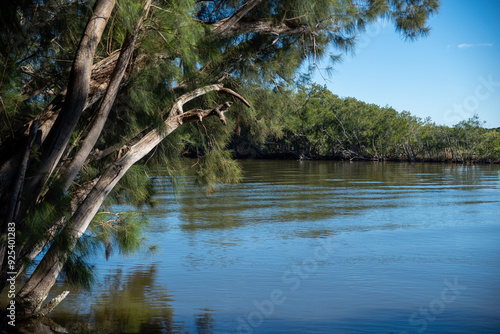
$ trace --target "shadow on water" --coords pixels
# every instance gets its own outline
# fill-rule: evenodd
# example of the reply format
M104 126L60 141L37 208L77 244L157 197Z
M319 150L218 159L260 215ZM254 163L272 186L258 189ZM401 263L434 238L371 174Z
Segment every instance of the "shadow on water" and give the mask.
M35 333L39 334L72 333L175 333L212 334L214 329L214 318L211 310L206 309L194 315L195 328L191 330L181 321L175 321L175 310L171 305L173 299L165 288L156 283L158 276L157 268L153 265L149 268L138 268L129 273L119 270L105 276L99 295L92 297L91 301L84 297L72 302L86 304L91 303L90 313L76 313L68 306L57 309L52 317L45 319L30 321L18 324L16 333Z

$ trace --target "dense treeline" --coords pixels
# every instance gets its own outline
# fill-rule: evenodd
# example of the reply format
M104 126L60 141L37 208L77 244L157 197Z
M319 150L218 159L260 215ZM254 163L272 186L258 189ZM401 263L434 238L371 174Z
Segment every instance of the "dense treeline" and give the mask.
M498 162L500 158L500 129L486 129L477 115L452 127L434 124L429 118L424 120L405 111L399 112L391 107L365 103L354 98L341 98L320 85L313 85L293 91L275 91L272 98L261 99L260 108L273 110L264 115L272 114L273 118L268 120L260 119L248 124L246 129L238 129L240 136L235 139L235 151L239 157L284 157L304 159L352 159L430 161L477 162ZM259 127L261 123L268 123L270 131L266 138L253 136L252 127Z

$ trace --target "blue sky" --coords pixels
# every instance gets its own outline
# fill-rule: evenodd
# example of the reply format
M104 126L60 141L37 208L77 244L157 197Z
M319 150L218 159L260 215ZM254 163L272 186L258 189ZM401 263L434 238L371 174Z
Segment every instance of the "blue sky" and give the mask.
M315 77L315 81L322 85L326 84L331 91L342 97L350 96L366 102L383 106L388 105L399 111L405 110L416 116L423 118L429 117L437 124L453 125L472 116L477 113L482 121L486 121L485 127L500 127L500 20L495 19L500 11L500 0L443 0L440 13L430 19L431 35L413 42L403 41L391 23L381 21L370 26L364 34L359 37L357 50L353 56L346 56L343 62L334 66L334 72L330 75L323 71L326 82L318 72Z

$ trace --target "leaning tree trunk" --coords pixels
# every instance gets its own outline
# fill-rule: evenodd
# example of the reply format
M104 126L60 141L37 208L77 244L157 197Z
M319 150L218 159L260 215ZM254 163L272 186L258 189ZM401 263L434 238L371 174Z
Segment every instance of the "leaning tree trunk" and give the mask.
M78 173L98 139L102 131L110 110L118 93L119 88L132 55L140 28L150 6L151 1L149 0L145 3L143 19L138 23L133 35L128 35L124 42L117 60L112 62L106 62L107 65L117 63L109 81L106 92L94 119L93 125L87 136L81 145L78 151L64 171L61 184L62 192L66 192ZM18 246L18 258L32 261L43 249L62 229L66 222L66 217L62 217L48 229L47 240L35 243L26 243ZM78 206L89 192L88 185L76 191L71 205L70 214L74 214ZM16 268L16 272L21 272L24 267L24 261L19 263ZM36 125L39 120L35 120Z
M36 172L25 187L25 197L34 199L37 197L57 166L66 148L83 111L88 97L92 66L95 52L109 18L115 5L115 0L100 0L95 5L94 12L87 25L76 53L69 79L68 92L62 109L44 143L42 161ZM28 200L25 207L29 207L30 204Z
M98 0L94 7L94 11L86 27L75 56L69 80L69 84L62 108L49 132L43 146L40 166L30 173L23 167L27 164L32 164L36 159L30 156L33 141L40 145L44 133L39 121L35 120L30 126L30 135L25 148L19 153L14 153L13 159L7 160L0 171L0 187L2 203L0 209L1 237L5 237L6 227L11 222L19 223L29 208L34 204L44 185L56 167L71 137L73 131L87 102L89 86L94 54L108 20L115 5L115 0ZM6 244L1 244L0 251L2 265L0 269L0 291L5 285L8 270L7 259ZM16 230L29 227L18 225ZM57 105L62 101L55 101ZM16 252L21 251L18 246Z
M62 247L57 243L53 243L27 282L17 294L21 311L26 316L30 316L38 312L61 271L68 256L74 248L79 239L84 233L103 202L110 192L132 165L144 157L159 144L162 140L176 129L184 124L195 121L202 121L205 117L217 116L225 126L226 122L224 114L233 103L226 102L213 109L204 110L196 109L184 112L182 108L184 104L200 96L212 91L233 95L249 106L248 102L232 90L224 88L221 84L217 84L198 89L177 99L169 113L165 122L166 128L161 131L154 130L145 135L141 140L134 145L123 149L123 155L106 169L93 188L71 218L69 223L62 232L64 237L68 242Z
M131 59L140 30L149 10L151 4L151 0L147 0L144 6L143 13L132 35L127 35L123 43L120 54L113 72L106 92L95 116L89 132L81 144L78 151L64 171L62 178L63 179L62 190L64 192L68 189L87 159L93 148L100 136L112 107L118 94L119 88Z
M69 187L78 173L98 139L102 131L107 118L118 93L119 88L132 55L137 37L143 21L146 16L152 0L147 0L144 9L143 16L132 35L127 36L124 42L114 70L111 76L106 92L98 110L91 129L71 162L64 171L62 178L62 191L65 192ZM47 310L38 311L40 307L52 287L64 264L68 255L67 249L63 250L53 247L54 250L57 254L58 263L48 264L46 259L50 259L50 256L44 258L31 278L18 295L24 300L21 305L22 311L25 315L30 315L36 312L42 314L46 314ZM50 239L57 235L64 226L66 219L61 217L60 221L52 225L50 233ZM31 248L31 253L24 255L32 259L42 250L45 245L43 242ZM69 236L70 243L68 246L71 251L74 247L73 238ZM30 291L30 297L22 298L24 291ZM83 206L84 202L74 214L77 215ZM88 192L81 192L81 196L86 196ZM57 298L59 303L65 295ZM76 202L83 201L76 198ZM89 218L92 219L95 213ZM66 236L62 235L60 237L64 238ZM82 233L86 230L86 226ZM50 266L50 270L46 269Z

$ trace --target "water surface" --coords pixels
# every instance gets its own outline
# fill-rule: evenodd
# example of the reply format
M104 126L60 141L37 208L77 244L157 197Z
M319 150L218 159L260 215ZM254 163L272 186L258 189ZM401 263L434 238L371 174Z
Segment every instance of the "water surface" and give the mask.
M155 177L158 206L146 212L152 224L148 237L151 243L160 246L159 254L128 257L116 255L106 261L103 255L96 261L97 283L91 292L73 292L54 312L54 319L69 328L76 322L94 322L102 331L145 333L500 333L500 165L464 166L460 165L395 163L266 161L252 160L242 162L246 176L239 185L226 185L209 194L190 184L180 193L173 192L167 179L161 176Z

